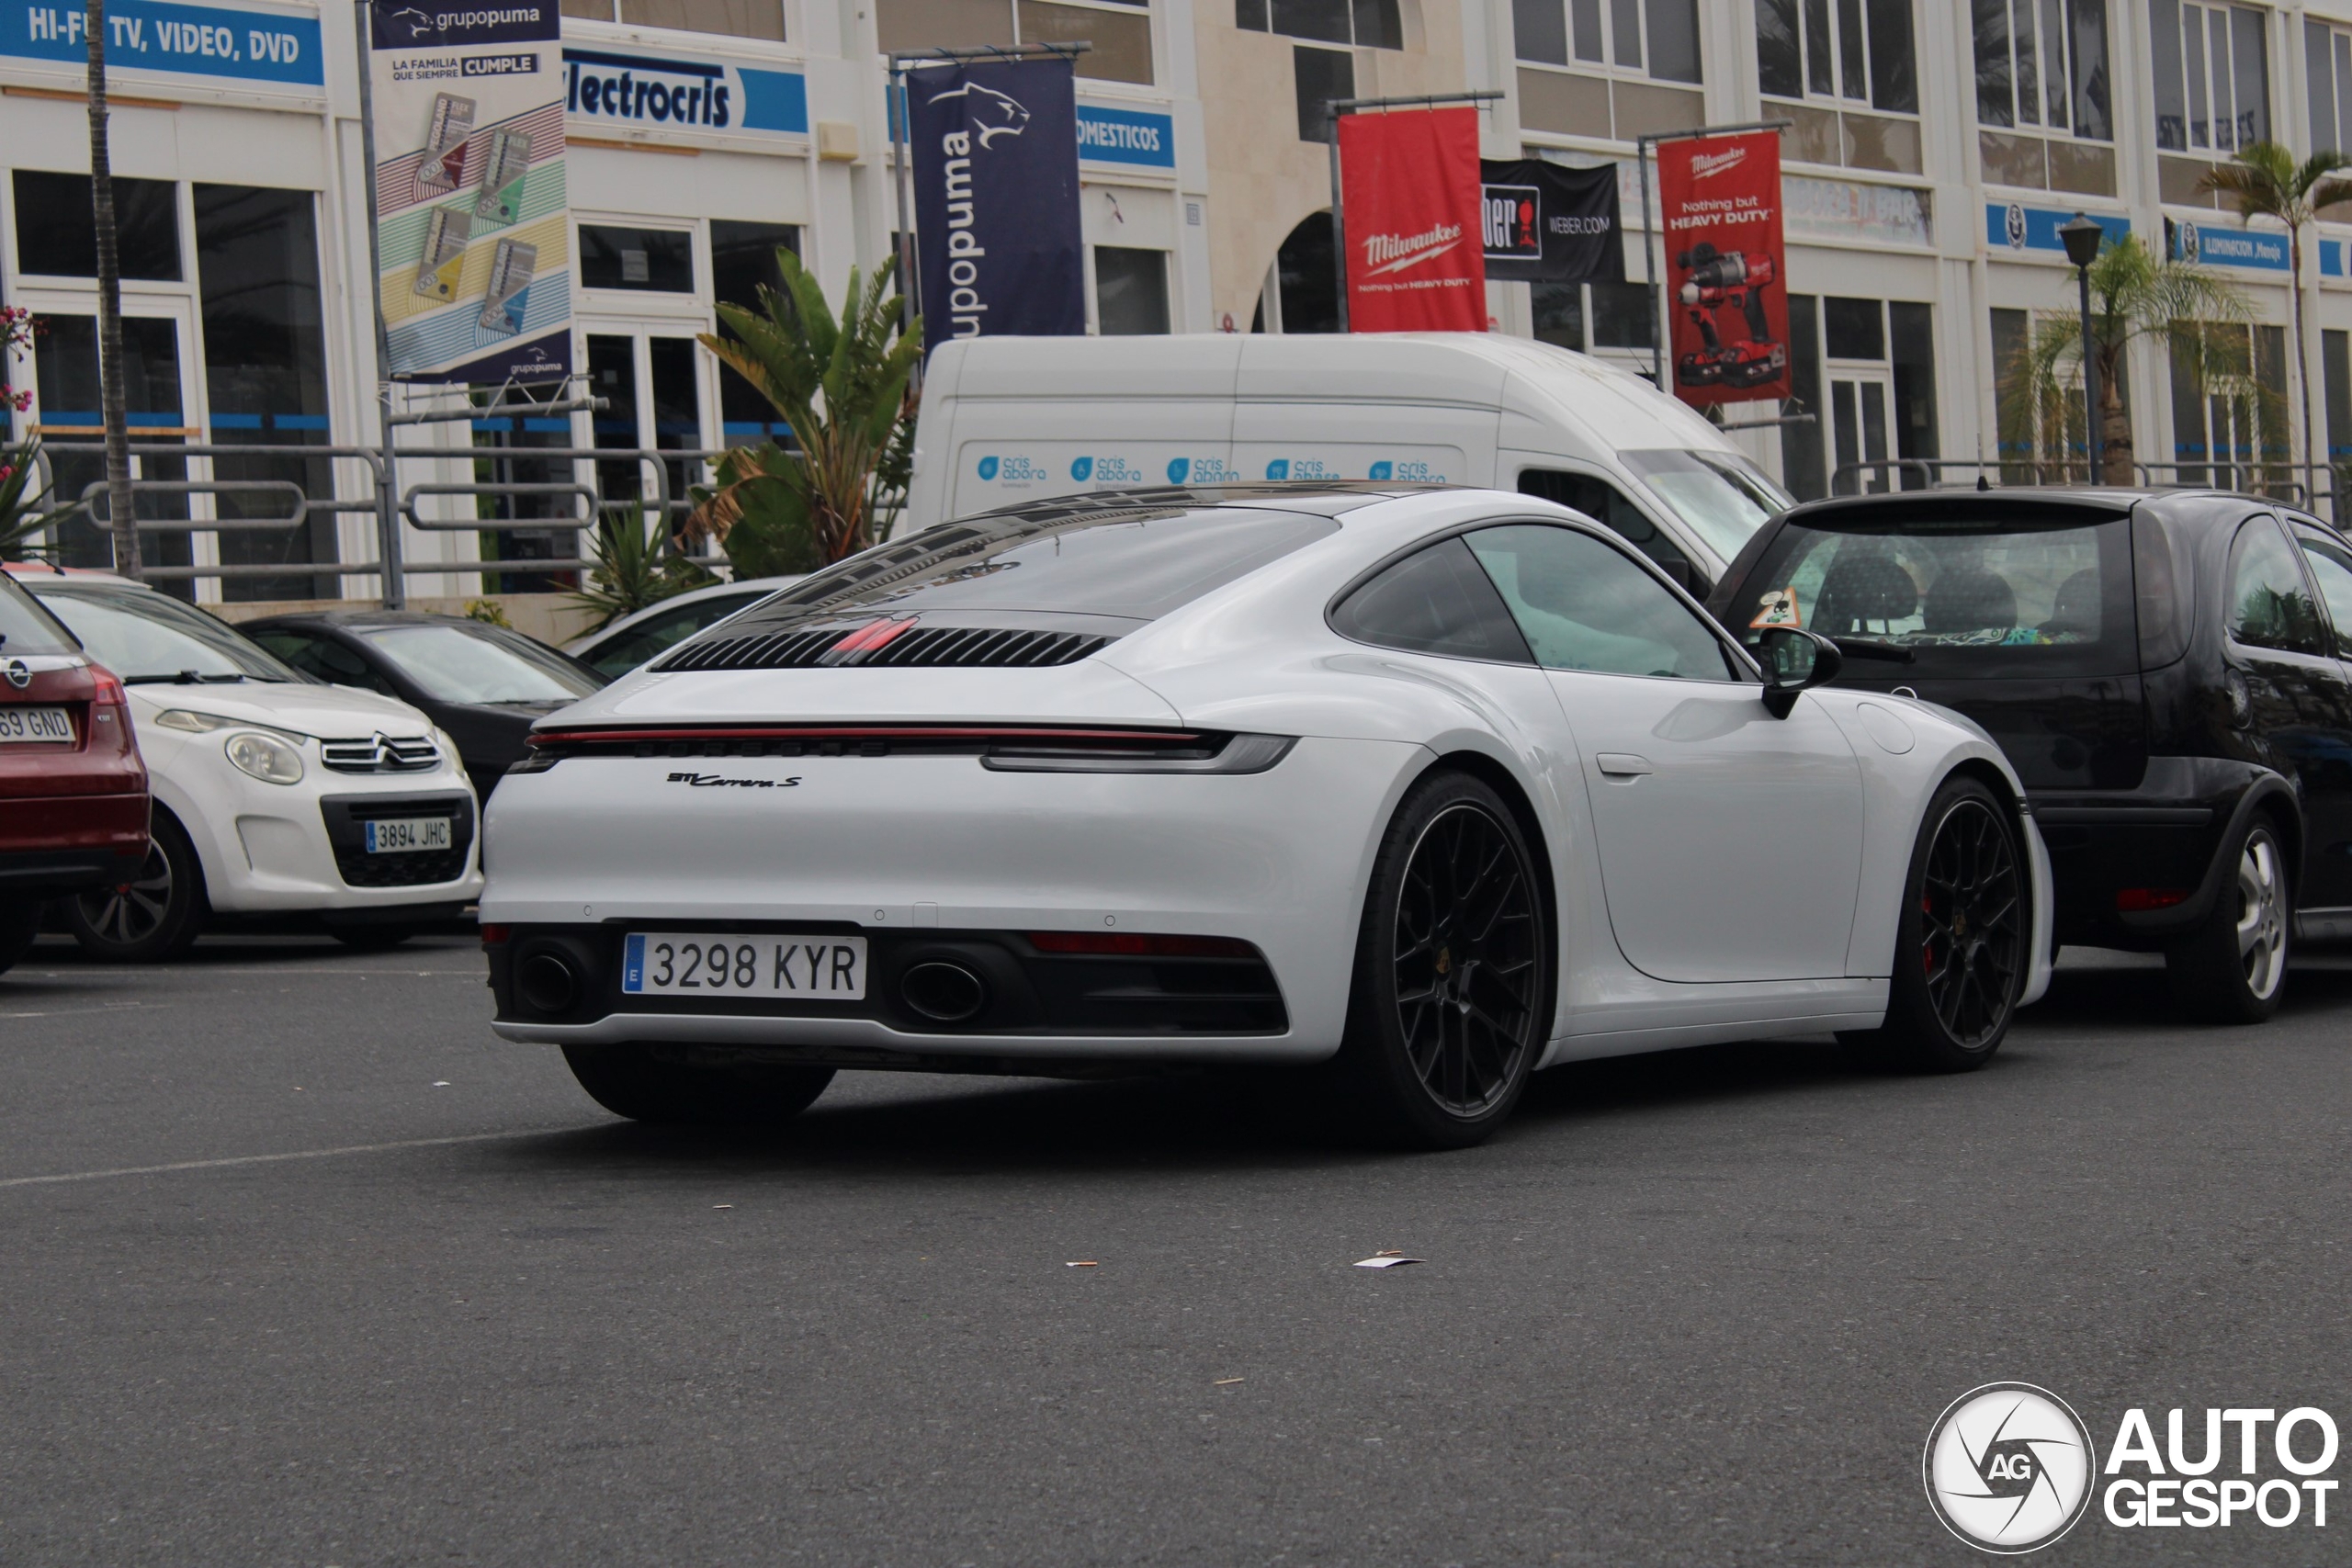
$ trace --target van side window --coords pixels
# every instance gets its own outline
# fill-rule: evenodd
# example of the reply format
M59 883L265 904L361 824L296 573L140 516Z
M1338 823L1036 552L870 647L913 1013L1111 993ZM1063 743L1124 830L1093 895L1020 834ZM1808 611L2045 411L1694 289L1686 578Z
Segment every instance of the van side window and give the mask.
M1599 477L1569 471L1530 468L1521 472L1519 492L1536 496L1577 510L1607 526L1660 565L1687 590L1702 595L1710 586L1699 576L1685 554L1612 484Z
M1408 651L1513 663L1533 663L1533 658L1508 606L1463 539L1457 536L1430 547L1385 569L1342 601L1329 616L1333 630L1354 640Z
M2324 652L2321 616L2296 558L2278 524L2267 515L2252 519L2243 527L2234 545L2230 579L2229 627L2232 637L2244 645L2318 654Z

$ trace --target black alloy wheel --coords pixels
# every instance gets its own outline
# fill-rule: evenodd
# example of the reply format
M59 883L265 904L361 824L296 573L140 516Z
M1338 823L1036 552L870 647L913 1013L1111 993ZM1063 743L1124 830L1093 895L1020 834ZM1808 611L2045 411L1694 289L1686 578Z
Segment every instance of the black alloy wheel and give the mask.
M1989 1062L2013 1020L2028 968L2030 937L2030 900L2017 831L2008 813L1983 784L1962 777L1948 780L1932 799L1921 827L1900 917L1887 1018L1879 1038L1900 1060L1933 1071L1968 1071Z
M2165 954L2175 1000L2190 1018L2208 1023L2248 1024L2265 1021L2274 1014L2282 997L2293 920L2293 889L2278 829L2267 817L2257 815L2222 847L2223 866L2234 866L2235 875L2223 883L2208 916Z
M151 846L139 872L128 882L75 897L64 906L65 926L89 955L108 962L153 964L183 953L200 933L208 908L202 870L191 842L175 819L159 807L151 820Z
M1511 812L1489 786L1465 775L1443 773L1416 787L1392 823L1376 866L1360 942L1356 985L1340 1065L1369 1120L1386 1139L1423 1147L1461 1147L1481 1141L1510 1112L1542 1049L1553 968L1548 927L1532 857Z

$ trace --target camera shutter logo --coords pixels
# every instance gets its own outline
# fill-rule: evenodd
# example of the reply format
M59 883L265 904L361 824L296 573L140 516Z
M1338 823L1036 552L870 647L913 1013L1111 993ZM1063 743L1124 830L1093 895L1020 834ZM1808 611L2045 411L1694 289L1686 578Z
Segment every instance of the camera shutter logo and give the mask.
M1923 1480L1929 1502L1939 1520L1963 1541L1993 1554L2022 1554L2049 1545L2066 1534L2088 1509L2096 1476L2096 1452L2087 1427L2065 1402L2042 1388L2019 1382L1997 1382L1973 1389L1948 1407L1931 1428L1923 1458Z

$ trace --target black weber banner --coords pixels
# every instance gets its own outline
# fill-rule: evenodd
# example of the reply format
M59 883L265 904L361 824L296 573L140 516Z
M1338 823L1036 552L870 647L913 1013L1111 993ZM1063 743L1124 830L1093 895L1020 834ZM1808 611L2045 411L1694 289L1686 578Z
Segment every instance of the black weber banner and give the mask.
M1080 335L1086 330L1073 68L1068 58L1013 62L974 62L908 71L908 119L915 191L920 304L925 325L926 352L953 338L989 335Z
M1559 283L1625 280L1617 171L1613 164L1577 170L1543 160L1481 161L1482 216L1487 277L1490 280Z

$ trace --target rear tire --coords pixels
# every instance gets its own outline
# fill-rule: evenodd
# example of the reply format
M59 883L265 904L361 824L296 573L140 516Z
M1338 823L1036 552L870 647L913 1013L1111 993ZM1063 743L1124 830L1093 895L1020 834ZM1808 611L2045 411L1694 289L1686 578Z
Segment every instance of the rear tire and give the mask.
M1484 1141L1511 1113L1548 1034L1554 959L1551 936L1532 853L1513 815L1494 789L1468 775L1446 771L1425 778L1407 795L1383 839L1363 916L1345 1040L1333 1066L1358 1123L1385 1145L1418 1148L1460 1149Z
M1989 789L1972 778L1948 779L1932 798L1917 839L1901 908L1887 1016L1883 1027L1859 1038L1888 1061L1914 1070L1949 1073L1981 1069L1997 1051L2014 1017L2029 967L2030 937L2030 886L2013 819Z
M2206 920L2165 955L2175 998L2184 1012L2201 1022L2242 1025L2266 1021L2275 1013L2283 993L2293 917L2292 890L2278 830L2267 818L2257 815L2224 849L2224 866L2234 864L2235 875L2225 881Z
M703 1067L657 1060L647 1047L629 1045L565 1045L564 1056L580 1086L604 1108L623 1118L655 1124L749 1127L771 1126L790 1120L816 1100L834 1077L834 1069L780 1066Z
M0 973L4 973L22 959L31 948L40 930L45 906L40 900L28 903L0 905Z
M151 849L138 874L129 883L69 898L63 906L65 925L87 954L107 963L160 963L183 953L201 932L209 909L202 866L185 831L168 812L157 807L151 821Z

